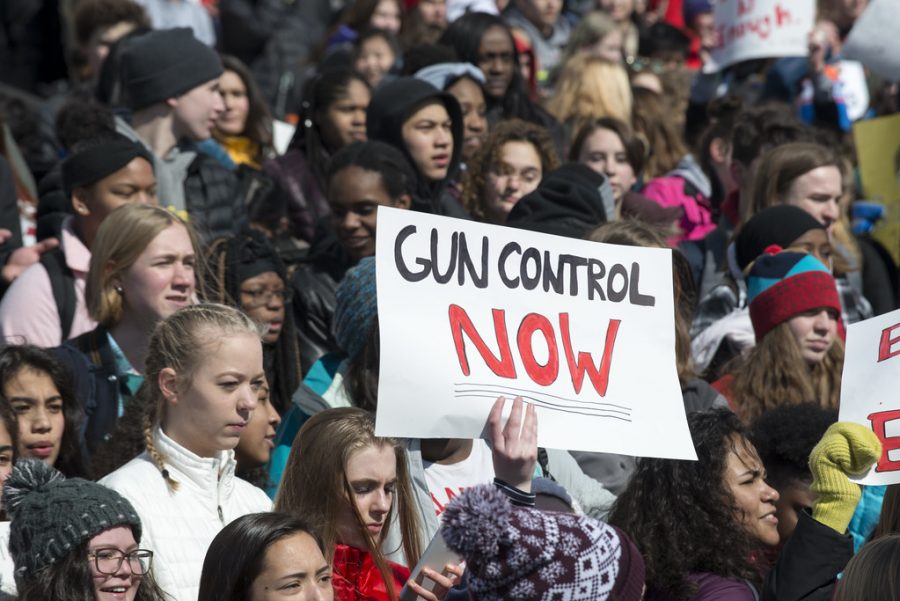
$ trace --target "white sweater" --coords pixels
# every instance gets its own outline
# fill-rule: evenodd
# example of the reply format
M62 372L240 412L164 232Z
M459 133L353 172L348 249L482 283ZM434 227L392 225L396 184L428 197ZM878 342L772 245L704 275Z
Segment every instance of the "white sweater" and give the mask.
M171 478L179 483L177 491L171 492L157 467L146 451L99 482L121 493L133 504L142 521L143 533L140 547L154 551L152 570L158 584L169 597L178 601L197 601L202 565L209 545L221 529L236 518L250 513L270 511L273 504L264 492L234 475L235 463L233 451L223 452L213 459L200 457L180 446L158 428L154 434L155 447L162 455Z

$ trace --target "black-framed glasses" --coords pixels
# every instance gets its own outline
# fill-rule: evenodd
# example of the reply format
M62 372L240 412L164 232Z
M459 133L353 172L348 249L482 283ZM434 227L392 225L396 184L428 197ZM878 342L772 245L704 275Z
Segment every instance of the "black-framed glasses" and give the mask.
M123 561L127 558L132 573L139 575L144 575L148 573L151 567L153 555L153 551L142 549L137 549L126 554L117 548L103 548L89 552L89 557L93 559L97 573L107 575L115 575L121 567Z
M291 300L292 296L292 288L287 287L276 289L263 288L241 289L240 293L247 296L251 301L243 304L252 307L262 306L269 304L273 297L278 299L281 303L285 303Z

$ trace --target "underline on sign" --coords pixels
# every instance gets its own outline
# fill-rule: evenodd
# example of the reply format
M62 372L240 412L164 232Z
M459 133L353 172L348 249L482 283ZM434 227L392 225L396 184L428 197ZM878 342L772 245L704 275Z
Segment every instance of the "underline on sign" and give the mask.
M493 387L498 388L497 394L506 392L512 396L521 396L514 393L521 392L544 396L575 404L583 404L591 406L599 406L612 407L626 411L631 412L632 408L625 406L609 403L582 400L563 397L544 392L521 388L510 387L506 387L500 384L482 383L461 382L459 383L454 383L454 387ZM489 392L488 389L478 388L471 391L485 392ZM468 392L466 391L460 390L460 392Z

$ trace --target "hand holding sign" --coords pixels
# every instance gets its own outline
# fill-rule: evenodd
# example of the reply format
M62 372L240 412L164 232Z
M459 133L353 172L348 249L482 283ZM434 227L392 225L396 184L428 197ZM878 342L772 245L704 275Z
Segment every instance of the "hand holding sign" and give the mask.
M525 411L524 424L522 415L524 402L521 397L516 397L509 417L504 427L501 428L502 412L506 399L501 396L495 402L488 417L488 426L491 438L495 476L499 479L525 492L531 492L531 484L537 462L537 418L534 404L529 403Z
M504 444L512 443L509 465L519 485L526 480L525 463L533 459L532 427L539 445L549 448L611 452L631 455L695 459L676 371L672 259L671 250L603 244L395 209L379 207L376 261L377 295L381 351L376 432L379 436L427 438L476 438L482 436L493 403L500 397L521 397L530 407L521 418L527 429L513 440L502 430ZM542 424L538 433L534 420L539 416Z

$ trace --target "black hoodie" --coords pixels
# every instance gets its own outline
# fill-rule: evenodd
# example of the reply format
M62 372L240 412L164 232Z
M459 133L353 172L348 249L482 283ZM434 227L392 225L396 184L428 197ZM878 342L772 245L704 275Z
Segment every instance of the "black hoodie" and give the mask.
M440 91L427 82L410 77L403 77L383 84L376 89L367 110L367 139L381 141L392 145L401 151L414 169L417 177L416 194L412 206L413 210L454 217L469 218L464 209L449 193L447 186L459 173L463 140L463 121L461 109L456 99L450 94ZM402 133L403 124L417 111L433 100L441 102L449 114L452 124L453 147L447 178L437 182L429 181L418 169L403 140Z
M588 231L607 221L601 190L606 177L581 164L568 163L545 175L536 190L520 199L513 208L507 218L506 225L528 230L576 238L582 238Z

